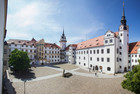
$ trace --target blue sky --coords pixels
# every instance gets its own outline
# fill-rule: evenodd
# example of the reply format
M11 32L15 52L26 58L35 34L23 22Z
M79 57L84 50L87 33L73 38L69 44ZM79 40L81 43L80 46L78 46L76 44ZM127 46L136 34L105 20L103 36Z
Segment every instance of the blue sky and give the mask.
M60 36L62 35L63 27L67 38L68 44L71 44L81 42L85 40L100 36L105 34L108 29L112 30L113 32L117 32L119 27L122 14L123 6L123 0L9 0L8 5L8 9L7 30L7 36L6 40L9 39L21 39L30 40L34 37L36 40L45 39L46 42L55 43L59 44ZM124 0L125 4L125 12L127 23L129 26L129 41L131 42L140 41L140 0Z

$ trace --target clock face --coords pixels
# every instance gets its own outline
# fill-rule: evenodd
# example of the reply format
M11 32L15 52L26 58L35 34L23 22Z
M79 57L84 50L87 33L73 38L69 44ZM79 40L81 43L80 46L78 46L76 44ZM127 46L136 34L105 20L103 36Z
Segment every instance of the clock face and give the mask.
M123 26L120 26L120 30L123 30Z

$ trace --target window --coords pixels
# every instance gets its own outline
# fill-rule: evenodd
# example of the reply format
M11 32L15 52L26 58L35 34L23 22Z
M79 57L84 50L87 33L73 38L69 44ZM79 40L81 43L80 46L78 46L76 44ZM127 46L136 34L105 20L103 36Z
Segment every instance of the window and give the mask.
M134 56L137 57L137 55Z
M121 49L122 49L121 45L120 48Z
M129 62L130 64L130 59Z
M132 56L133 58L133 55Z
M121 57L120 60L121 61L122 61Z
M85 55L85 50L84 53Z
M112 41L114 40L110 39L110 43L114 42Z
M107 58L107 62L110 62L110 58Z
M84 62L84 67L86 65Z
M92 50L90 50L90 54L92 54Z
M81 64L80 61L79 64Z
M121 38L120 41L121 43Z
M90 67L92 67L92 64L90 64Z
M108 43L108 40L105 40L105 43Z
M122 36L122 32L121 35L119 36Z
M130 55L129 56L130 58Z
M102 49L101 51L102 55L104 53L104 49Z
M104 62L104 58L101 58L101 61Z
M140 55L139 56L140 58Z
M130 66L128 66L128 69L130 69Z
M99 61L99 58L97 58L97 61Z
M120 68L121 70L121 65Z
M97 50L97 54L99 54L99 50Z
M79 58L80 60L80 57Z
M119 49L117 47L117 55L119 53Z
M135 63L137 63L137 60L135 60Z
M85 61L85 56L84 59Z
M81 54L83 54L83 51L81 51Z
M90 57L90 61L92 61L92 57Z
M117 56L117 62L119 62L119 58Z
M88 50L87 53L88 55Z
M107 53L110 53L110 49L107 49Z
M120 54L121 55L122 55L121 51Z
M111 68L109 67L107 67L107 71L111 71Z
M17 46L16 43L15 46Z
M94 53L95 55L95 51L94 49Z
M133 58L132 61L133 63Z

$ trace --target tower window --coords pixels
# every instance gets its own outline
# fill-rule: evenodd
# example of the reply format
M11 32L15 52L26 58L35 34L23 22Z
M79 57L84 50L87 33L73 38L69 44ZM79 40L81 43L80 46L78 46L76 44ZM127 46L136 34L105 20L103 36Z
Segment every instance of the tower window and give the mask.
M121 43L121 38L120 41Z
M122 36L122 32L121 35L119 36Z

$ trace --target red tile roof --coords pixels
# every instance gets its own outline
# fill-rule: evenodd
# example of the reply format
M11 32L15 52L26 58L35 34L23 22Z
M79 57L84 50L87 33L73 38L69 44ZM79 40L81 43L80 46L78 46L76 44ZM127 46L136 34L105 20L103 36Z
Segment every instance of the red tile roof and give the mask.
M77 44L72 44L68 45L65 49L65 50L69 50L69 48L70 46L75 47L77 47Z
M29 40L25 40L11 39L7 40L7 43L10 44L15 44L26 45L30 46L28 45L35 45L35 47L37 42L34 38L30 41ZM45 47L59 48L60 48L57 44L53 43L55 44L51 43L45 43Z
M114 32L116 38L119 34L119 32Z
M81 49L93 47L102 46L104 45L104 34L103 36L95 37L97 38L90 39L86 41L84 41L80 43L77 44L77 49Z
M129 53L132 54L136 54L138 49L140 46L140 41L136 42L134 42L129 44Z

